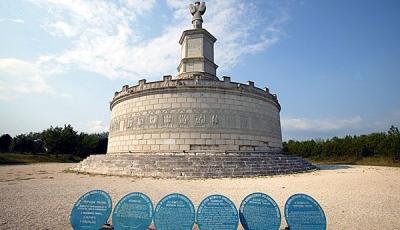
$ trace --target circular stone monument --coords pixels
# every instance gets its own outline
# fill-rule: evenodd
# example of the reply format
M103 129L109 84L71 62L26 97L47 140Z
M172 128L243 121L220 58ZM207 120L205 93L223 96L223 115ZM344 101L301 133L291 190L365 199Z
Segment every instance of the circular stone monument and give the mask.
M224 196L220 195L211 195L206 198L201 202L197 211L197 223L200 230L216 230L214 229L223 230L236 230L238 226L238 213L236 208L233 202L228 198Z
M323 210L316 200L310 196L305 194L297 194L290 196L285 205L285 218L287 223L290 230L326 230L327 225L326 222L326 218Z
M189 229L193 228L195 221L195 208L193 204L190 199L181 194L175 193L166 196L158 203L155 212L154 222L157 230L163 230Z
M124 85L121 90L116 92L110 104L111 118L109 130L107 155L93 155L81 162L74 170L80 172L113 175L126 175L150 177L183 177L190 178L243 177L271 175L300 172L316 169L313 165L296 156L287 155L282 152L282 140L280 118L281 107L275 94L271 94L268 88L257 88L252 80L245 84L231 81L230 77L224 76L220 79L216 74L217 66L214 62L214 44L217 39L202 26L203 19L201 15L205 13L205 2L190 6L193 28L183 32L179 40L182 58L179 63L178 72L175 78L170 75L165 75L161 81L148 82L144 79L132 86Z
M276 202L272 198L267 195L263 193L252 193L245 198L242 202L239 211L240 221L245 230L279 230L281 223L281 217L279 208Z
M127 195L122 198L117 204L115 208L112 216L112 220L114 228L118 230L126 229L143 230L147 230L153 219L153 205L150 198L144 194L139 192L135 192Z
M96 230L101 228L107 221L111 213L112 207L112 201L110 196L105 191L99 190L94 190L89 192L88 192L79 198L79 199L75 204L71 212L70 217L70 223L73 229L91 229Z

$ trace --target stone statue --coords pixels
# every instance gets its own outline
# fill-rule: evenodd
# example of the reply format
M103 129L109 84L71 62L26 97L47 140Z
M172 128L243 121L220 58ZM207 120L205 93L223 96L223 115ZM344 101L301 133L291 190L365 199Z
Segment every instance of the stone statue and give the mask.
M206 7L205 2L195 2L195 4L190 4L189 7L190 11L193 16L192 21L193 27L194 29L201 28L202 28L202 25L203 21L202 16L205 12L206 11Z

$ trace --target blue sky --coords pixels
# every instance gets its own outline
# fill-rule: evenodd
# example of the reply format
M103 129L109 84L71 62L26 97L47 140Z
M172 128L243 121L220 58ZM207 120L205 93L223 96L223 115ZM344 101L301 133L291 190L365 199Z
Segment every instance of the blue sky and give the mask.
M392 125L400 126L400 25L400 1L340 0L301 1L267 0L244 1L234 0L208 0L203 26L218 38L215 50L218 76L229 75L234 81L243 82L251 79L259 87L269 87L272 92L277 94L282 107L281 118L284 139L297 139L322 138L385 131ZM33 131L40 131L50 126L70 124L80 131L97 132L107 130L110 117L109 104L114 92L126 84L135 85L139 79L160 80L164 74L176 75L180 48L178 42L182 31L191 27L191 17L187 8L189 1L169 0L165 1L145 0L69 0L1 0L0 8L0 133L18 134Z

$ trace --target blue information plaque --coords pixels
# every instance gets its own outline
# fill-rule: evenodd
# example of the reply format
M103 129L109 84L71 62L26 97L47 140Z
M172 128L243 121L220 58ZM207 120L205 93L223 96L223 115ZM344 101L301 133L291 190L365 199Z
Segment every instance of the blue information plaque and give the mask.
M174 193L166 196L157 204L155 211L154 223L157 230L192 230L195 222L195 209L193 203L185 196L181 194Z
M240 221L245 230L279 230L281 223L281 217L279 207L273 199L267 195L263 193L252 193L245 198L242 202L240 206L239 213Z
M327 225L325 215L322 209L316 200L309 196L305 194L295 194L290 197L287 201L285 205L285 218L287 223L290 230L325 230Z
M238 213L236 208L233 202L226 197L221 195L211 195L206 198L201 202L197 211L197 223L200 230L237 230L238 224Z
M85 229L86 230L99 230L107 221L111 213L112 207L112 202L111 198L107 192L100 190L93 190L83 195L79 199L75 204L71 212L70 219L71 226L75 230Z
M125 196L119 201L114 209L112 217L112 224L116 230L124 229L137 230L147 230L152 221L154 212L152 203L149 197L142 193L135 192L129 194Z

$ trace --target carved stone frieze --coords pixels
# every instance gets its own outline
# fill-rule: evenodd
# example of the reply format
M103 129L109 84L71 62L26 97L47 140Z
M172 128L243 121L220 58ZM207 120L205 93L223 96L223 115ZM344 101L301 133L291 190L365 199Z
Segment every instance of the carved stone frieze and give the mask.
M179 128L197 130L197 129L216 130L239 129L243 132L249 131L253 131L261 133L280 133L279 121L270 116L255 113L240 111L235 111L227 109L163 109L161 110L152 110L133 113L118 116L113 118L110 124L110 134L125 131L138 131L150 129L170 129Z

